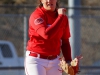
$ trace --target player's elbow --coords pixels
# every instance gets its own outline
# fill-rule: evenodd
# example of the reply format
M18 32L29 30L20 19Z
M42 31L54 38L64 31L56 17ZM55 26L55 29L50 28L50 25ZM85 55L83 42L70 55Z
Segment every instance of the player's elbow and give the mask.
M48 40L48 36L46 36L42 38L46 39L44 40Z
M50 39L52 38L48 35L46 35L42 37L46 40Z
M42 35L43 39L47 40L48 39L48 35L43 35L43 37Z

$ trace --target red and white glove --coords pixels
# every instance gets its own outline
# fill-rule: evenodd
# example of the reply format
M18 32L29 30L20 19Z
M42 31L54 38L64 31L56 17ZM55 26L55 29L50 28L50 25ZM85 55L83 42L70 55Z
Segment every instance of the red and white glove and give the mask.
M59 66L60 66L65 73L72 75L77 75L75 74L79 72L79 60L83 58L82 56L79 56L77 57L70 62L70 65L69 63L65 63L67 62L63 59L65 58L61 58Z

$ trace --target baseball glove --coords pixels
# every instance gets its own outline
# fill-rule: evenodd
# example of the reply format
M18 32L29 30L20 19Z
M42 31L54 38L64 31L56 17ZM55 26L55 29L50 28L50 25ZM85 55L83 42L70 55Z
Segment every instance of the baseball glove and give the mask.
M64 72L70 75L76 75L79 71L79 59L83 57L81 57L80 56L76 58L71 61L69 65L69 63L65 63L67 62L63 59L65 58L61 58L59 66L61 67Z

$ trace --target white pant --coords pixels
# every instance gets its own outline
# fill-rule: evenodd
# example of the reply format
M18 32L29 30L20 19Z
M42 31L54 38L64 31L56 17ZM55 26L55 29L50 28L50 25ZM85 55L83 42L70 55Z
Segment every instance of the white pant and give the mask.
M62 70L59 66L58 63L59 65L59 57L55 58L57 59L52 60L42 59L38 57L35 57L29 56L28 51L26 51L25 65L25 71L26 75L62 75Z

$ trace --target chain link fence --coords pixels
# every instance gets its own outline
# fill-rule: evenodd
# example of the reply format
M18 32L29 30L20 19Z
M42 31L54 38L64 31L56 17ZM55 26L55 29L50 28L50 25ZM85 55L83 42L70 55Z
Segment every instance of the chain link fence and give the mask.
M25 15L18 15L4 14L5 15L0 15L0 37L1 35L0 40L5 40L10 41L15 45L18 55L19 56L23 56L24 55L23 51L24 53L24 33L25 21L28 21L24 19L26 18L25 17L29 18Z
M81 15L79 15L80 17L73 18L75 19L80 18L81 32L81 48L80 50L84 58L81 60L80 64L80 68L81 72L77 75L100 75L100 7L94 7L96 8L92 7L94 8L86 7L80 7L82 8L78 7L80 8L73 8L76 9L81 10ZM4 40L9 41L13 43L16 49L17 53L18 56L20 57L24 57L24 53L26 45L27 40L28 38L27 33L28 25L29 13L28 15L24 13L25 14L0 14L0 40ZM28 7L28 10L33 11L32 7ZM27 11L27 7L24 7L25 11ZM22 8L21 6L20 10Z

